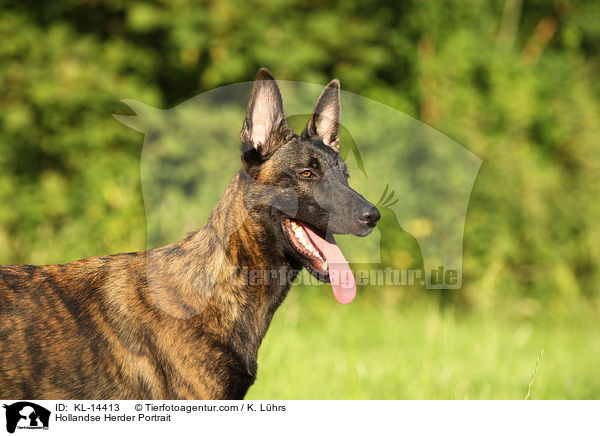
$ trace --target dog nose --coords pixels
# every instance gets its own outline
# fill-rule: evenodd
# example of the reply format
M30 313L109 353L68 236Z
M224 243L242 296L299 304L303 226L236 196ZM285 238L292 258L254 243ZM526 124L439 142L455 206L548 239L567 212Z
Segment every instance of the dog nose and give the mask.
M362 207L356 210L356 215L359 220L360 221L366 224L370 227L374 227L380 218L380 213L378 209L371 205L367 205L369 206Z

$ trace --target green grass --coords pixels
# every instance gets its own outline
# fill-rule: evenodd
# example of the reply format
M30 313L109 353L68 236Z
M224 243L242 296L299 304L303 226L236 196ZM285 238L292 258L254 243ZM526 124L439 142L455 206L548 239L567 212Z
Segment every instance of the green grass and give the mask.
M526 395L540 350L545 349L529 394L531 399L600 399L600 348L599 321L596 313L579 310L570 315L521 318L511 315L510 309L495 313L461 312L452 307L441 310L435 299L422 298L417 302L403 303L388 290L360 294L356 301L347 306L338 305L325 285L313 288L294 288L276 315L260 350L258 378L248 394L247 399L523 399Z

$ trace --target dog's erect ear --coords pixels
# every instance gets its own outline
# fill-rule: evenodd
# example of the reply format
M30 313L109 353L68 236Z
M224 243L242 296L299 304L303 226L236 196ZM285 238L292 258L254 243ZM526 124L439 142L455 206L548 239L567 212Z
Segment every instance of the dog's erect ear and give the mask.
M241 133L241 140L248 149L252 146L262 154L266 158L281 145L287 141L292 134L286 119L283 106L283 102L279 88L272 74L265 68L261 68L258 73L254 82L246 116Z
M313 138L320 139L324 144L339 152L339 139L341 111L340 98L340 83L338 79L334 79L323 90L316 104L312 114L301 136L308 139Z

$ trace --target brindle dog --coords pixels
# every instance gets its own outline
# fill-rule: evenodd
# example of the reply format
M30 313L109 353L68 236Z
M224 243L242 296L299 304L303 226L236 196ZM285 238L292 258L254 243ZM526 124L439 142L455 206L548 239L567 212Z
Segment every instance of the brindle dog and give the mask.
M325 87L301 136L293 133L287 123L279 89L269 70L261 69L256 77L241 134L243 164L202 229L173 244L143 252L90 258L65 264L41 266L19 265L0 266L0 395L5 399L242 399L257 376L257 351L273 316L290 288L290 280L248 280L243 271L275 271L291 279L304 267L322 281L330 281L331 273L349 271L330 234L341 233L363 236L371 231L379 218L379 210L348 186L346 166L339 156L340 106L339 80L334 80ZM338 301L349 302L339 289L331 280Z

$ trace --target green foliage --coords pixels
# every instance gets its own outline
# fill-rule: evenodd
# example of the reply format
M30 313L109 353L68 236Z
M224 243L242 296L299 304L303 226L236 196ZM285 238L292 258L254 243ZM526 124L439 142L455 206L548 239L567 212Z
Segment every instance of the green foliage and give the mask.
M410 1L385 4L373 1L318 2L311 0L231 1L76 1L32 2L0 2L0 262L57 263L94 255L146 249L145 215L140 182L142 135L116 122L111 113L131 114L119 101L128 97L165 110L213 87L252 79L260 66L267 66L279 79L324 83L337 75L345 89L377 100L422 120L468 148L484 160L473 190L465 226L463 290L431 294L422 289L368 290L385 300L389 294L403 302L433 300L487 314L492 307L498 343L523 358L503 375L518 374L518 382L502 384L502 395L483 382L484 372L467 384L456 359L454 368L438 367L447 382L456 382L456 397L522 397L536 354L542 346L547 352L533 391L544 388L544 373L550 373L553 359L548 341L555 341L536 324L533 328L540 340L511 349L509 333L497 325L506 316L529 322L542 314L561 320L576 307L596 308L600 297L600 228L597 224L600 213L600 89L598 80L600 39L600 9L598 2L581 0ZM396 267L421 267L419 247L407 233L395 231L396 239L385 241L384 254ZM544 397L599 396L598 380L586 385L577 375L572 385L555 386ZM433 373L422 370L422 382L400 396L452 397L449 385L435 386ZM394 315L382 320L364 308L380 330L397 321L404 331L421 327L415 314L404 323ZM455 325L464 347L475 346L465 335L486 322L475 316ZM399 227L392 214L384 213L381 228ZM201 169L214 167L221 154L198 164ZM435 359L443 344L433 345L427 357ZM340 388L329 395L363 396ZM393 387L372 396L394 397ZM389 379L390 367L381 373L382 387ZM301 347L305 329L292 338ZM583 363L572 370L594 372ZM322 314L314 312L315 323L324 323ZM335 377L325 372L323 383ZM235 156L236 148L222 151ZM573 327L572 334L586 330ZM377 362L386 356L372 355ZM481 365L496 365L493 359Z
M293 289L276 315L259 352L259 367L257 380L247 397L253 399L525 399L540 350L545 349L528 396L532 399L597 399L600 394L600 377L596 370L600 344L597 335L597 317L583 306L565 316L560 324L545 315L530 321L519 316L500 315L494 310L463 313L454 306L441 309L433 296L410 304L398 300L391 291L384 296L359 294L355 303L342 307L334 300L330 290L324 287L302 290Z

